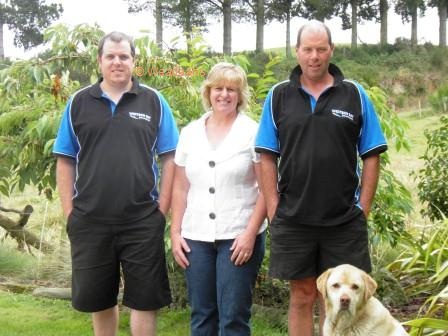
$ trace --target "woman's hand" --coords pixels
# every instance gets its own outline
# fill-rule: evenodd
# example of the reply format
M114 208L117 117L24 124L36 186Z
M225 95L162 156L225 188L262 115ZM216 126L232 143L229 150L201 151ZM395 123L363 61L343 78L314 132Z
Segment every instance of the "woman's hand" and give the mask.
M189 266L189 262L187 258L185 253L189 253L191 251L187 243L184 238L178 233L176 234L171 234L171 241L172 253L175 260L180 267L184 269Z
M231 260L237 266L241 265L245 263L251 258L256 238L256 234L254 234L246 230L236 237L230 249L233 252L231 256Z

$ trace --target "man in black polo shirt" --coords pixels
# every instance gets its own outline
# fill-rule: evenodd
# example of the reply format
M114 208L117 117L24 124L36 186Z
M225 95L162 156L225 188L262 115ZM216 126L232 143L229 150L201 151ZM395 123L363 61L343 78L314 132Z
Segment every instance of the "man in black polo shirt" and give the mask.
M123 304L131 308L131 335L156 335L156 310L169 304L171 300L165 261L164 244L165 215L169 209L174 168L173 158L178 139L178 132L171 110L162 95L155 90L140 84L132 75L134 64L135 49L132 39L123 33L113 32L103 37L99 43L98 60L102 76L98 83L82 89L75 93L68 102L54 146L54 152L57 157L57 183L64 214L67 218L67 230L71 245L72 263L72 303L75 309L85 312L91 312L95 335L115 336L118 328L118 312L117 299L121 270L124 278ZM160 194L157 190L158 176L157 156L162 164Z
M379 173L379 154L388 149L373 107L362 87L357 83L345 79L339 69L330 62L334 47L329 29L321 22L313 21L299 29L296 50L298 65L292 72L289 80L278 84L271 89L265 102L254 149L261 154L262 180L262 189L267 205L271 236L270 274L274 277L290 281L290 303L288 317L289 336L313 335L313 306L318 295L315 280L327 268L348 262L370 273L371 267L369 254L366 219L369 213L376 189ZM323 303L320 299L322 325L324 318ZM358 165L359 157L362 161L362 175Z

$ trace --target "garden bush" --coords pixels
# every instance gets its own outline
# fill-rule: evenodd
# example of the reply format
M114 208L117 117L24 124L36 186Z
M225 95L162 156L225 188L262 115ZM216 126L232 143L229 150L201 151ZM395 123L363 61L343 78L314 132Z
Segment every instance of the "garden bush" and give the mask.
M441 127L431 132L425 130L425 135L427 142L427 148L422 158L424 161L424 167L418 173L418 194L420 201L428 206L421 210L422 214L428 216L431 220L442 219L448 217L448 116L443 116L440 120Z

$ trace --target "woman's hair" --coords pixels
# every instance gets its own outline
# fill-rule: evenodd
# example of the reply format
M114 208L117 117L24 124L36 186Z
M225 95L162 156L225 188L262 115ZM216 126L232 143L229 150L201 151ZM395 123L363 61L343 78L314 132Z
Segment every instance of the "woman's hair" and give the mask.
M250 97L250 93L245 72L240 66L233 64L224 62L220 62L212 67L202 85L201 91L202 99L202 103L206 111L211 110L210 91L213 86L214 87L225 84L231 84L236 86L238 90L239 100L238 98L237 112L246 111Z

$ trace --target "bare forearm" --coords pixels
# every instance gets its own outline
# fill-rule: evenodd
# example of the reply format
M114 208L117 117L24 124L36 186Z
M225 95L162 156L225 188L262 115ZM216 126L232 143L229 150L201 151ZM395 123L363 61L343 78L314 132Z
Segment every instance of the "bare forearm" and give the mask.
M73 208L73 203L72 199L74 194L75 170L75 162L73 159L64 157L58 157L56 167L56 178L57 186L64 216L67 218L71 212Z
M265 200L267 211L267 215L270 220L272 220L277 207L279 201L279 197L277 189L278 176L277 167L277 159L274 155L268 154L261 154L261 188L263 196Z
M187 205L187 198L190 185L185 173L185 168L175 165L175 172L173 184L172 201L172 218L170 230L170 235L172 247L172 251L174 258L180 267L184 269L189 265L189 262L186 253L190 253L190 249L186 241L181 237L181 227L182 221Z
M162 171L160 184L159 203L159 209L163 214L167 214L169 210L171 203L171 197L173 182L175 165L173 160L174 156L173 154L166 154L161 159L162 167Z
M264 198L262 192L260 191L255 205L254 210L249 220L249 222L246 228L247 232L252 234L257 235L260 228L267 215L266 206Z
M261 165L258 163L254 164L254 169L256 177L259 187L259 191L255 206L246 229L250 233L256 235L259 230L261 225L265 219L267 215L266 204L261 188L260 189L261 183Z
M182 221L187 205L187 198L189 187L189 183L186 177L185 168L177 166L175 166L175 174L174 179L171 206L172 207L171 216L172 218L170 231L171 235L176 234L180 235L181 229L181 225Z
M363 165L361 181L361 185L360 204L364 212L364 213L368 218L372 204L375 194L378 182L380 167L379 155L375 155L367 158L364 160Z

